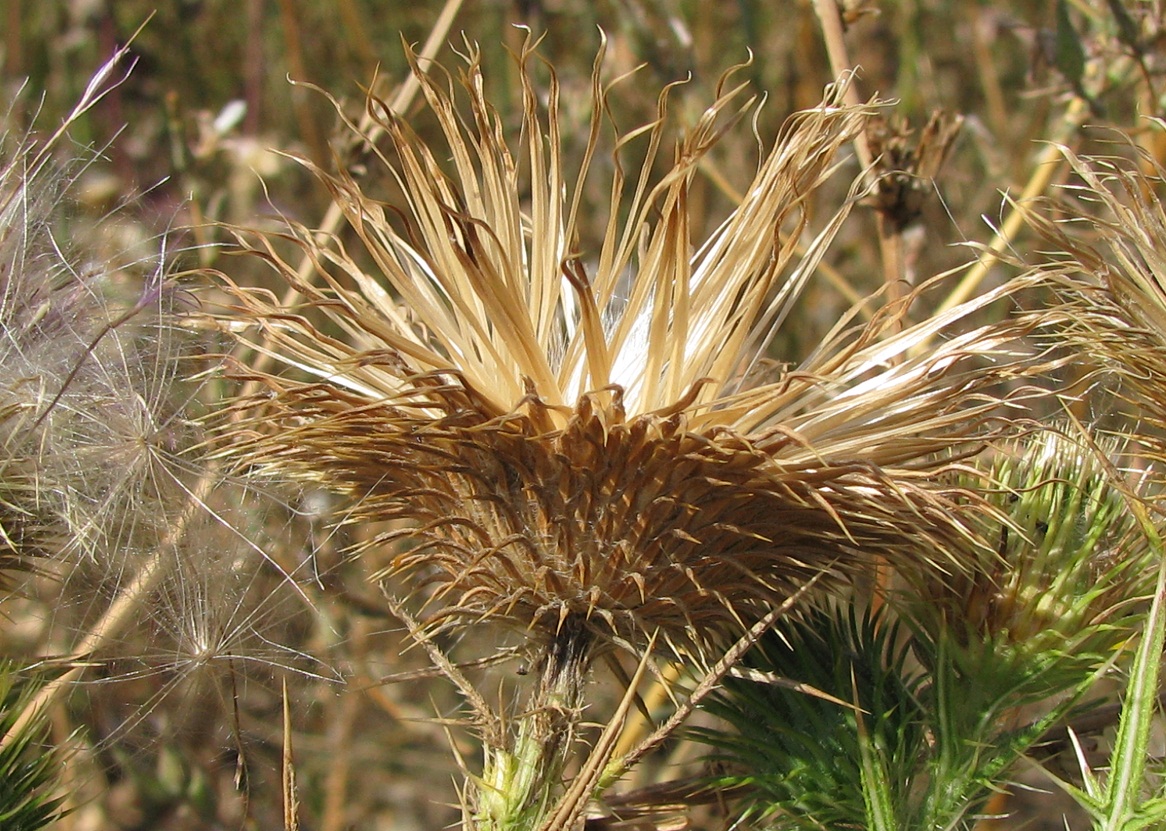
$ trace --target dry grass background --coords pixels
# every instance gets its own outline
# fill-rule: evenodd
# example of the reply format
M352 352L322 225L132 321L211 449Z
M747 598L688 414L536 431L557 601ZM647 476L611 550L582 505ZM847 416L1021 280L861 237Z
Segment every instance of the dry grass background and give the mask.
M36 541L55 555L4 602L0 652L71 671L67 693L50 710L54 741L71 749L65 776L76 793L61 830L283 828L280 774L285 742L282 709L285 683L304 829L443 828L458 819L455 754L477 760L473 738L442 723L459 714L460 701L366 577L378 567L375 552L357 564L341 554L378 528L333 527L327 520L335 498L312 487L242 481L204 457L200 418L228 393L222 377L200 374L227 345L200 334L169 333L145 313L106 345L107 386L74 404L81 418L55 428L75 439L42 475L65 490L52 496L62 538ZM375 197L398 203L402 194L341 126L324 89L357 121L368 85L390 98L409 77L402 41L419 45L432 33L444 4L289 0L174 2L64 0L6 4L0 58L10 146L23 135L50 132L69 114L97 67L132 37L133 68L57 145L68 189L53 201L54 238L77 269L112 261L101 296L114 310L140 303L148 313L189 306L198 275L180 277L175 292L147 291L161 257L167 271L220 269L241 284L283 291L255 261L230 255L225 222L272 232L291 220L315 228L330 210L329 194L281 151L300 153L326 170L343 164ZM1163 115L1161 48L1166 28L1158 3L1127 3L1142 29L1137 50L1124 42L1111 3L951 2L843 3L858 97L891 99L883 155L922 175L905 184L918 217L859 208L849 218L770 353L776 361L799 361L854 301L882 287L889 269L913 282L964 265L1005 226L1013 260L1036 246L1031 230L1011 231L1004 194L1050 194L1075 174L1046 143L1063 143L1080 154L1125 152L1109 128L1125 130L1155 160L1166 148L1142 115ZM753 129L767 143L790 113L816 104L833 77L818 16L810 2L480 1L460 7L447 40L478 43L490 98L511 130L521 125L522 88L512 56L531 28L561 82L565 154L582 154L588 129L591 64L605 32L609 76L644 66L611 97L612 118L625 130L652 119L663 86L687 78L669 101L669 129L678 136L701 116L726 68L750 59L742 74L766 100ZM759 142L749 129L737 129L708 154L689 196L695 239L711 232L755 171ZM669 747L637 769L627 787L648 787L693 767L692 747ZM823 224L844 201L860 163L846 150L843 173L814 195L809 222ZM942 164L934 144L912 155L928 120L939 110L964 119ZM468 675L503 698L524 658L514 635L515 654L501 667L469 667ZM606 192L585 193L580 237L598 241L607 222ZM468 659L489 652L468 629L440 644L449 654ZM1016 269L988 258L973 290L997 286ZM437 124L414 102L409 123L423 139L436 138ZM111 611L133 585L141 601L124 621L110 622ZM717 810L701 809L691 821L718 828ZM453 47L443 46L438 60L456 66ZM94 631L105 632L96 651L84 646ZM916 306L915 320L935 310Z

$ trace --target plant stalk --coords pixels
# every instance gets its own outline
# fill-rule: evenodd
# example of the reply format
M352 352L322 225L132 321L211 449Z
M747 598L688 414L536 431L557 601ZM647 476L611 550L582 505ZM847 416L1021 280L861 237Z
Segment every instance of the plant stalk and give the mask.
M563 769L581 712L583 683L591 655L591 640L582 620L569 616L547 647L542 663L542 670L528 708L520 715L517 735L512 748L487 748L487 756L471 826L482 831L530 831L539 827L555 803L554 796L561 783Z

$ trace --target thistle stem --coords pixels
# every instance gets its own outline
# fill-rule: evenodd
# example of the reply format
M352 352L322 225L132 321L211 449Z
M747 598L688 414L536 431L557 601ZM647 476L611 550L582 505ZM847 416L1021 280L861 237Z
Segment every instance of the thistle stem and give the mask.
M526 831L540 827L546 815L554 806L554 792L560 784L564 764L581 712L583 682L591 655L591 639L581 619L571 616L565 620L546 648L539 680L527 709L519 718L517 734L512 749L498 748L488 749L472 827L486 831Z

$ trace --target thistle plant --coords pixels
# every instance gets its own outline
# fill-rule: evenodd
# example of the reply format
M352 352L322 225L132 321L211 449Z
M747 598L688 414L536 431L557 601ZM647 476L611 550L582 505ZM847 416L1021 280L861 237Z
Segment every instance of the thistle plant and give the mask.
M991 510L977 509L969 519L981 538L999 540L996 551L981 551L981 563L929 586L904 591L878 610L859 617L854 608L838 607L779 624L744 661L748 669L729 679L707 707L734 729L699 731L730 769L716 784L742 794L740 816L763 828L973 828L982 817L989 797L1007 787L1018 760L1038 750L1042 736L1076 707L1112 665L1117 651L1140 627L1154 576L1154 553L1100 449L1050 430L1003 445L986 473L996 489L986 494Z
M244 250L262 259L296 293L293 306L223 277L235 300L219 322L263 360L236 372L262 391L236 401L226 433L229 456L268 475L292 476L350 496L344 518L375 529L353 551L385 585L389 605L465 695L486 748L483 771L469 776L463 805L467 828L570 828L614 769L613 742L636 692L637 674L571 786L560 783L582 726L587 674L597 657L630 652L642 673L656 657L711 666L731 639L797 597L808 584L837 587L881 561L920 570L960 568L946 557L973 534L951 507L957 488L925 473L942 470L1000 429L998 418L1030 393L1023 380L1035 371L1031 350L1015 347L1031 323L965 326L968 316L1018 289L1014 283L918 324L906 312L927 285L858 325L850 315L796 368L771 366L763 355L855 201L857 191L817 228L808 217L809 202L876 105L846 106L836 85L819 105L791 119L725 221L703 243L692 240L688 195L703 156L751 104L744 85L724 76L716 100L679 140L664 174L653 174L666 134L666 92L656 121L618 137L608 184L610 219L598 242L582 238L579 213L605 133L605 102L618 91L603 79L603 54L594 63L591 130L577 175L567 173L559 122L559 89L552 72L544 110L531 68L538 59L529 43L518 57L525 106L516 148L489 100L474 48L458 80L414 62L414 73L446 146L421 143L405 119L376 97L367 106L391 146L367 145L404 195L400 208L378 201L344 168L331 174L301 159L328 188L362 250L290 222L284 235L236 232ZM528 700L495 712L436 645L436 636L472 627L522 631L535 673ZM640 171L629 175L621 161L631 145L641 148ZM281 373L259 369L271 357L285 365ZM406 602L420 606L425 620L415 622Z
M1106 774L1097 773L1077 744L1083 787L1064 786L1086 810L1098 829L1157 827L1166 819L1161 780L1150 769L1150 739L1154 723L1161 717L1158 697L1161 657L1166 631L1166 562L1161 536L1161 462L1165 457L1161 430L1166 423L1163 380L1166 375L1166 297L1162 282L1166 267L1162 252L1166 237L1166 217L1160 195L1165 172L1149 154L1127 141L1128 156L1085 157L1061 147L1079 182L1067 187L1057 213L1028 210L1028 220L1054 248L1048 260L1033 267L1033 272L1051 277L1061 294L1062 339L1082 353L1097 385L1115 398L1124 419L1113 428L1128 433L1130 454L1154 486L1149 491L1129 489L1126 508L1137 521L1156 558L1156 569L1146 568L1151 579L1156 578L1150 608L1130 669L1113 750ZM1163 125L1155 120L1153 130L1160 131Z
M1075 746L1083 769L1069 790L1103 828L1163 824L1149 752L1166 618L1166 570L1158 574L1163 371L1157 149L1132 165L1068 154L1070 222L1041 220L1026 201L1065 171L1056 142L1088 146L1091 122L1157 109L1162 12L1146 3L964 4L804 4L469 4L448 0L366 13L370 4L249 4L245 16L211 3L162 9L136 47L151 70L107 104L114 121L129 118L129 152L9 137L0 184L0 558L3 647L18 668L0 720L0 781L39 825L57 806L42 773L67 758L69 828L299 827L301 812L319 829L447 826L451 807L421 781L445 783L456 764L464 828L646 828L733 827L965 828L1005 811L1017 765ZM198 258L227 272L205 295L218 313L172 319L161 241L113 264L63 202L88 165L121 184L171 175L147 199L190 214L199 243L234 237L246 256L200 244ZM118 36L132 4L12 5L1 70L31 73L49 114L61 84L56 50ZM336 90L379 63L365 111L329 149L302 80ZM1082 712L1093 681L1129 678L1108 770L1089 754L1081 735L1118 705ZM945 222L970 237L1006 182L1021 204L1009 204L967 275L925 278L957 263ZM231 334L228 370L190 380L186 343L214 325ZM1024 252L1026 214L1051 243L1051 261L1006 284L1007 251ZM259 193L297 220L328 204L317 226L257 219L248 230L200 220L246 221ZM448 71L434 61L454 19L485 42ZM582 20L608 28L612 42L578 84ZM434 24L410 74L377 46ZM539 48L491 28L519 10L547 33ZM905 125L978 101L958 131L933 117L914 148ZM258 146L307 147L300 164L252 165ZM1010 317L1030 294L1054 283L1058 307ZM747 45L758 59L716 80L711 65ZM112 86L115 61L90 84L80 113ZM53 34L43 56L21 42L39 23ZM1032 81L1043 85L1039 108L1016 103ZM862 85L894 95L895 106L860 98ZM38 753L47 742L69 742L69 756ZM691 67L694 83L654 88ZM878 295L839 313L877 283ZM102 134L101 117L74 134Z

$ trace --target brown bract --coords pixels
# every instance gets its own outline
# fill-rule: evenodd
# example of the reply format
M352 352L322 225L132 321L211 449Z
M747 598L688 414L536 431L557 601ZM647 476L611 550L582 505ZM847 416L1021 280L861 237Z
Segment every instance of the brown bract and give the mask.
M441 621L496 619L554 635L569 617L599 641L641 645L655 632L679 646L696 647L760 615L819 573L852 574L873 558L934 564L946 540L967 533L927 474L979 445L1007 396L1020 395L1032 355L1012 348L1023 328L1010 324L956 332L966 315L1006 295L1010 287L913 326L902 319L912 297L857 327L844 320L797 370L757 372L767 342L814 271L856 195L809 237L804 205L834 169L836 152L861 130L870 107L846 108L835 88L818 107L792 118L734 210L703 244L690 239L687 192L700 160L739 111L742 87L726 90L676 146L672 168L656 181L650 171L662 140L666 93L657 121L620 138L609 184L611 217L602 241L584 251L578 225L582 193L603 132L602 54L596 63L590 140L575 184L569 187L560 153L557 85L552 77L545 115L521 54L526 111L516 162L471 53L462 85L469 113L459 118L455 85L443 88L435 71L415 70L447 146L426 146L382 102L372 102L397 156L381 156L408 202L398 213L366 195L350 175L317 173L333 193L365 251L357 259L335 241L293 224L283 239L240 231L240 240L288 283L305 305L290 306L268 293L229 285L238 303L223 319L245 345L282 362L292 374L239 370L266 391L240 401L230 431L233 451L242 462L324 484L353 496L352 520L396 522L372 544L396 546L386 573L407 573ZM627 177L618 153L635 135L647 145L643 171ZM302 269L282 254L287 241L306 257Z
M753 619L821 570L848 571L858 560L860 543L896 544L872 522L850 521L844 530L836 511L852 513L860 484L875 488L874 477L861 465L785 469L773 463L773 441L758 446L727 429L690 430L683 412L619 418L619 390L613 391L614 405L603 406L594 395L584 396L561 429L546 430L547 406L534 399L512 414L492 419L466 387L431 377L415 379L414 406L421 394L443 416L418 417L390 402L374 404L340 397L327 386L304 387L279 397L289 410L273 424L276 439L259 439L251 455L343 488L358 498L354 520L408 520L408 527L376 538L373 543L404 542L390 569L412 571L421 582L435 584L444 616L503 618L554 632L569 615L587 620L603 639L641 642L656 629L683 640L700 642L741 619Z

